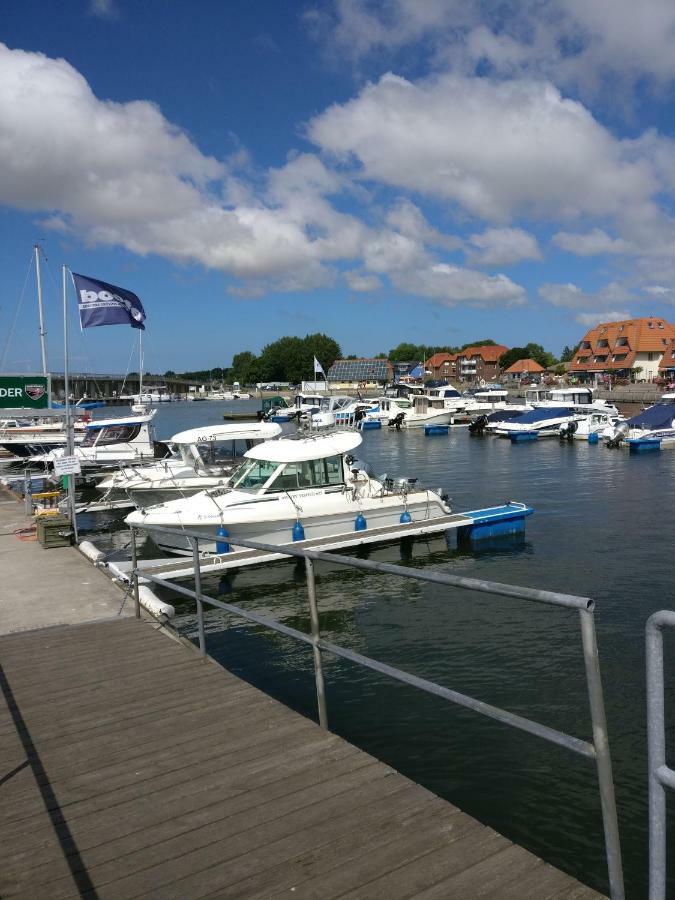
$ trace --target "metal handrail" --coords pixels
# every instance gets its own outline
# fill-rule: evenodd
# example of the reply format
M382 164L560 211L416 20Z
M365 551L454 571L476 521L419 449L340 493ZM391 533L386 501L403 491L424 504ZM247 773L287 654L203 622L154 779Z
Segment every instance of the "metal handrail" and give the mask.
M407 567L361 559L290 545L279 545L237 538L236 546L304 559L307 577L310 618L310 635L234 605L202 594L199 540L222 541L222 536L185 529L174 529L151 525L131 526L131 573L137 618L140 614L138 587L139 573L135 530L176 535L189 539L192 546L195 581L195 591L182 587L145 569L140 572L142 578L196 600L199 645L202 656L206 656L203 604L208 604L312 646L319 720L321 727L328 728L328 721L321 652L325 651L480 713L495 720L535 735L595 761L599 786L611 900L625 899L617 814L594 618L594 600L588 598L430 571L422 572ZM433 583L578 610L579 616L593 736L591 743L489 704L322 639L320 635L314 566L316 560Z
M675 773L666 763L664 677L663 630L668 627L675 628L675 611L661 610L650 616L646 625L646 677L647 699L648 773L649 805L649 900L666 900L667 855L666 850L666 786L675 790Z

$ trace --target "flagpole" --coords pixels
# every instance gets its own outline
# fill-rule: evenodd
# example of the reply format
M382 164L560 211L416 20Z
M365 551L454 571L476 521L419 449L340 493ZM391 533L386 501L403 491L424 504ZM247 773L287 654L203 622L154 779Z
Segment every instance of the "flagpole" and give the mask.
M34 246L35 253L36 275L38 304L39 320L39 330L43 376L47 376L47 360L45 340L46 331L44 325L44 319L41 278L40 259L40 249L37 243Z
M143 402L142 399L143 373L143 343L142 338L143 330L139 328L139 400L139 404Z
M66 431L66 455L74 456L74 438L70 404L68 338L67 309L67 274L68 270L67 266L63 264L62 271L63 305L64 358L64 379L65 401ZM75 505L75 490L74 475L67 475L68 501L71 525L76 543L79 541L77 527Z

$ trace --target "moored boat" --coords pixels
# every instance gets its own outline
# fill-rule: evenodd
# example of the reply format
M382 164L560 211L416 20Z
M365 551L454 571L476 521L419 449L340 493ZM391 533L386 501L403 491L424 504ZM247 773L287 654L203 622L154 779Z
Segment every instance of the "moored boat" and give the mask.
M363 440L358 432L336 432L330 434L265 442L246 452L246 462L228 487L202 492L189 498L130 513L125 522L136 527L151 526L184 529L204 534L201 550L213 553L219 549L213 535L218 528L224 542L236 547L238 537L280 545L297 540L329 537L413 521L427 521L450 514L446 500L436 492L420 487L415 479L372 476L366 463L357 460L353 453ZM186 554L191 552L189 539L175 532L170 534L154 533L153 538L160 547L172 553Z

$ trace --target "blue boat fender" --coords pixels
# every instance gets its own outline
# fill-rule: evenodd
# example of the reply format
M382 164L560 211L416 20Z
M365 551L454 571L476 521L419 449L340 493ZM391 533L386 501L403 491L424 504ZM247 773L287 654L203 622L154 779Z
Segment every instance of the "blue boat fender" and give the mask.
M367 522L365 517L360 512L355 519L354 528L355 531L365 531L367 528Z
M292 538L293 542L301 541L305 541L305 535L304 528L301 522L297 520L293 527L292 534Z
M408 510L404 510L400 517L400 523L403 524L407 524L411 522L412 520L411 515Z
M226 540L221 541L216 541L216 552L219 554L224 554L230 552L230 543ZM225 538L229 537L229 533L226 528L221 524L217 529L216 534L220 537Z

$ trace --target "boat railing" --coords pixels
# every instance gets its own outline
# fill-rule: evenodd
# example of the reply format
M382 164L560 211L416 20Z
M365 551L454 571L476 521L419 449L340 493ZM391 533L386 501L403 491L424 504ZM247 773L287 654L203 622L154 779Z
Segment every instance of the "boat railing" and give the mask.
M200 540L221 543L228 541L223 535L149 525L131 527L131 578L136 617L140 618L139 577L196 601L199 650L203 658L207 656L204 610L206 604L304 643L312 647L319 725L328 730L328 718L322 654L326 653L339 657L543 739L595 762L599 788L610 893L612 900L625 900L622 864L615 795L594 617L595 601L590 598L444 573L434 570L419 570L385 562L361 559L325 551L237 538L236 547L305 559L310 628L308 633L202 593ZM318 561L430 583L514 599L524 600L578 612L592 731L592 741L586 741L507 710L495 706L326 640L321 636L314 563ZM138 569L137 531L166 534L189 539L192 549L194 572L194 590L153 574L151 568ZM670 786L675 786L675 773L667 769ZM661 730L664 724L661 708Z
M646 627L646 666L649 810L649 900L665 900L667 867L666 788L675 789L675 771L667 765L666 758L663 631L667 628L675 628L675 611L660 610L649 617Z

